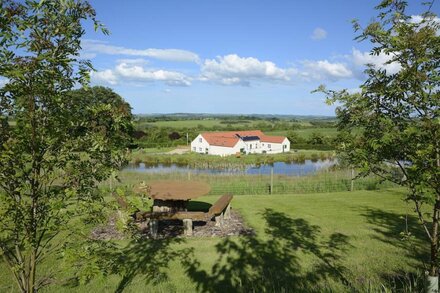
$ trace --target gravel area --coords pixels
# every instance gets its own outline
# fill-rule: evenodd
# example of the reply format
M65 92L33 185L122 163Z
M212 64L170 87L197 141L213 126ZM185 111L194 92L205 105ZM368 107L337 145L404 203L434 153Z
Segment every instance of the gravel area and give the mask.
M251 235L255 232L250 228L246 227L242 218L238 212L232 209L231 210L231 219L225 220L222 227L217 227L214 220L207 222L193 222L193 236L183 236L183 228L182 221L176 220L165 220L159 221L159 226L157 238L176 237L223 237L241 235ZM116 216L112 216L106 225L96 227L92 232L92 238L101 240L118 239L124 239L126 236L121 232L116 229L115 224ZM152 237L149 230L149 220L137 224L139 231L143 237L150 238Z

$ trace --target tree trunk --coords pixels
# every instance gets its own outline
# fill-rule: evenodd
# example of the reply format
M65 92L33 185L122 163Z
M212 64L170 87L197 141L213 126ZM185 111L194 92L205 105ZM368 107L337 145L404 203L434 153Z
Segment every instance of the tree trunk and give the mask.
M30 262L30 268L28 286L28 293L31 293L36 292L36 286L35 288L36 278L36 249L33 248L32 250Z
M428 279L426 291L430 293L438 292L438 252L439 246L438 248L439 241L438 234L439 222L440 200L440 196L437 196L437 199L434 205L432 220L433 220L432 224L431 243L430 267L428 274Z
M429 275L432 276L436 276L438 273L437 261L438 253L438 210L434 209L433 223L432 232L431 251L430 264L430 268Z

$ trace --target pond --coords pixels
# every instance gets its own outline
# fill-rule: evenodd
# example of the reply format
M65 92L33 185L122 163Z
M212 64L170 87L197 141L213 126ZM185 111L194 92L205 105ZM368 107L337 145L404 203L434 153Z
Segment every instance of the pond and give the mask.
M232 174L251 175L270 175L273 167L273 173L277 174L293 176L302 176L312 174L319 170L328 168L334 165L337 162L333 160L320 160L316 161L307 160L303 163L294 163L276 162L270 165L261 165L257 166L253 165L244 166L243 168L195 168L186 166L182 166L174 164L166 165L162 164L154 165L148 165L141 163L138 165L131 164L123 170L129 171L133 171L149 173L169 173L180 172L185 173L189 172L197 174L205 174L228 175Z

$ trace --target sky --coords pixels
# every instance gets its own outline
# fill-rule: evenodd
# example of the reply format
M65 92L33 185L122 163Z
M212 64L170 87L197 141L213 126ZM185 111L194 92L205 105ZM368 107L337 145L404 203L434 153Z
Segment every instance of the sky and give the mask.
M90 59L96 70L92 75L92 84L110 87L130 103L135 114L167 113L285 114L300 115L334 115L334 106L326 106L323 94L310 93L322 83L332 89L347 89L355 92L366 78L363 72L366 63L372 63L391 72L399 69L395 64L383 65L389 58L385 55L373 57L369 53L371 44L354 40L356 35L350 21L356 18L365 25L379 13L373 8L379 1L343 0L326 1L260 0L166 0L155 1L135 0L126 1L91 0L98 17L112 33L107 36L93 30L91 26L85 28L87 32L82 42L82 58ZM408 13L416 18L424 10L419 1L409 1ZM438 14L440 3L435 3L430 11Z

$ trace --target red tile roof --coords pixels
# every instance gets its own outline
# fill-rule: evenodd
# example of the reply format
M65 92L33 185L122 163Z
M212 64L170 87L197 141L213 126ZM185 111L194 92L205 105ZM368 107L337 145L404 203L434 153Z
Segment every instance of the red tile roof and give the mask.
M286 137L280 136L268 136L264 135L259 137L261 142L276 143L283 143Z
M222 146L227 147L234 147L239 140L238 135L242 137L249 136L258 136L262 142L281 143L284 141L285 137L281 136L269 136L265 135L262 131L258 130L253 130L249 131L241 131L219 132L207 132L201 134L210 145Z
M226 136L221 133L216 133L213 132L209 133L202 133L203 138L211 145L229 147L234 147L239 140L239 138L237 137Z

